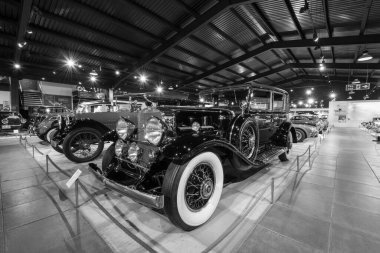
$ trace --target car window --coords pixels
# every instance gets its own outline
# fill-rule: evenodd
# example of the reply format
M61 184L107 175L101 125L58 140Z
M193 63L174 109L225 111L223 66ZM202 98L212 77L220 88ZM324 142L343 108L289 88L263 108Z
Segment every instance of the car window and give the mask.
M269 91L257 90L253 90L253 91L250 96L251 96L250 101L250 109L255 110L270 110L270 93Z
M273 111L283 111L285 107L285 98L284 94L277 93L273 93Z

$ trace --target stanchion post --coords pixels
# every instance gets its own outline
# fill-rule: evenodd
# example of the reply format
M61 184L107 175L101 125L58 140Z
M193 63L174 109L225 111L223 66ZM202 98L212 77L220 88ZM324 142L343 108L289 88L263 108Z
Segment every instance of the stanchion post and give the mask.
M274 178L272 178L271 181L271 204L274 204Z
M35 149L34 151L35 147L36 146L32 145L32 155L34 159L35 155Z
M296 158L297 162L297 171L298 173L300 169L299 168L299 156L297 154L297 160Z
M25 137L25 141L24 145L25 149L27 145L27 139Z
M78 199L79 190L78 183L79 185L78 180L79 179L75 180L75 206L77 209L79 205L78 202L79 202Z
M19 138L19 142L21 145L21 140L22 138L20 134Z
M48 175L48 160L49 156L47 154L46 156L46 172Z
M309 160L309 168L311 168L311 160L310 162L311 158L311 146L310 144L308 148Z

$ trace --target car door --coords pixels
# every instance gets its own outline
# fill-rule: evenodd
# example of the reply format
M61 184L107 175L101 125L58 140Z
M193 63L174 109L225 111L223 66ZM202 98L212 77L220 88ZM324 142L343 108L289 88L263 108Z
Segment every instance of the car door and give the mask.
M250 94L249 105L250 112L257 122L259 130L259 141L260 145L264 144L269 142L269 138L273 133L273 121L272 112L271 93L269 90L253 89Z

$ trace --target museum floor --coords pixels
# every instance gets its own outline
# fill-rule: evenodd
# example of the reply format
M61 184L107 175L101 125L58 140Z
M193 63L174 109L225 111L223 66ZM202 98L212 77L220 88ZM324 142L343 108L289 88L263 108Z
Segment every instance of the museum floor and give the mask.
M309 145L314 145L315 138L295 145L291 161L284 163L276 162L242 182L231 184L225 187L221 201L212 219L202 227L191 232L184 232L171 225L163 215L133 202L127 198L106 190L89 175L84 164L79 165L68 162L62 155L39 143L36 138L30 137L29 142L35 144L44 154L48 154L60 167L71 174L78 168L82 170L81 178L93 195L115 220L104 214L82 190L79 195L79 208L74 207L75 200L74 187L67 189L65 184L68 178L50 166L46 176L45 157L35 152L35 158L32 157L32 149L23 147L15 137L0 138L1 217L0 222L0 252L164 252L200 252L204 251L229 252L379 252L380 244L380 184L378 178L380 174L380 147L367 132L354 128L335 128L321 143L317 142L317 150L312 155L312 169L305 165L299 174L294 170L296 154L303 154ZM270 202L270 191L259 193L262 188L267 186L272 177L276 177L275 192L277 201L272 206ZM100 163L101 157L94 162ZM57 186L64 190L59 192Z

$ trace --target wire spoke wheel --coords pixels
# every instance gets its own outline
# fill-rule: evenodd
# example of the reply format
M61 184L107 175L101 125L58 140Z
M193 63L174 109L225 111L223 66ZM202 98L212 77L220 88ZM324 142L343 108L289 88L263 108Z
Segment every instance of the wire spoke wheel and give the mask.
M210 165L205 163L201 163L195 167L193 171L189 177L186 185L185 196L186 202L189 208L193 211L197 211L204 207L207 203L214 191L215 179L213 171Z
M94 133L89 133L84 132L77 134L73 139L71 143L71 150L73 155L79 158L84 158L93 156L98 149L99 144L100 140Z
M249 159L251 159L252 158L256 148L256 133L253 124L246 124L242 130L240 140L240 150L243 154L245 156Z

